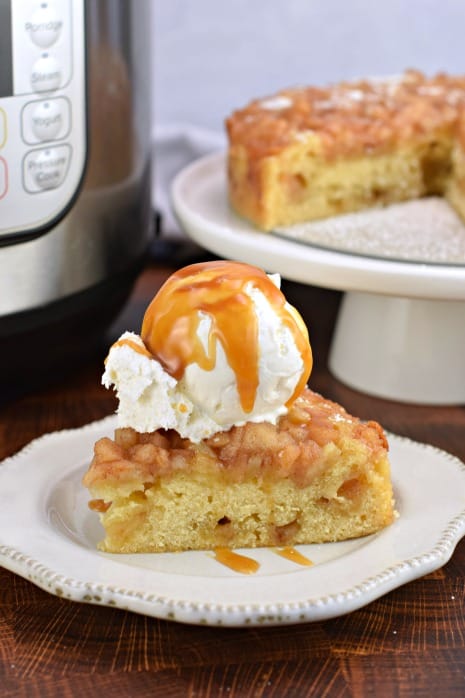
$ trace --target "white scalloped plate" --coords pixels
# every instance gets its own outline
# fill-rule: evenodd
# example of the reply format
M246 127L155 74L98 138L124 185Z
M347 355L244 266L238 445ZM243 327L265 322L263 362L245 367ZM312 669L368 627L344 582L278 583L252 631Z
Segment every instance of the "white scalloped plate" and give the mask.
M241 575L219 564L210 552L139 555L114 555L101 553L94 547L103 533L96 515L87 508L88 493L80 484L91 454L94 441L104 435L111 435L117 420L111 417L80 429L58 432L41 437L0 465L0 564L53 594L76 601L114 606L150 616L195 624L235 626L288 624L321 620L341 615L361 607L392 590L440 567L449 560L457 543L465 533L465 465L456 458L433 447L390 434L392 474L399 517L392 526L375 535L342 543L299 546L299 550L314 563L312 567L302 567L277 555L273 548L244 551L261 564L256 575Z

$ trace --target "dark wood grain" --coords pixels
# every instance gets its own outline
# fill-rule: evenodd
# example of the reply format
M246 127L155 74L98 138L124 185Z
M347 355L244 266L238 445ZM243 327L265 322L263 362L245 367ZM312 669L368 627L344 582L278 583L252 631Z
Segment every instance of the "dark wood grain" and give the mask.
M359 611L325 622L273 628L219 629L170 623L110 608L77 604L50 595L0 567L0 696L25 696L35 698L106 695L116 698L127 696L262 698L317 696L340 697L465 696L465 541L460 542L449 564L436 572L397 589ZM23 386L0 407L0 458L10 456L36 436L58 429L76 427L111 413L115 407L114 396L99 385L106 344L124 329L137 329L146 305L171 269L153 264L142 275L128 305L103 342L101 351L76 371L38 390ZM413 406L372 398L348 389L331 376L326 367L328 347L340 298L338 293L286 282L285 289L290 301L299 307L309 326L316 362L310 385L362 417L378 419L388 430L434 444L465 460L465 408Z

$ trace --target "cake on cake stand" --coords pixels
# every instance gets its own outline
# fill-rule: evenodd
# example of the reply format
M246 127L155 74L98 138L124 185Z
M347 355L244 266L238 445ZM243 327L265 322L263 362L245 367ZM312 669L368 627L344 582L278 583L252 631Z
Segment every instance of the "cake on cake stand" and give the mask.
M444 200L433 198L412 202L263 233L234 214L228 205L224 153L202 158L181 171L173 181L172 194L174 209L183 227L191 238L217 255L257 265L290 280L345 291L330 350L329 368L336 377L351 387L371 395L407 402L429 404L465 404L465 227Z

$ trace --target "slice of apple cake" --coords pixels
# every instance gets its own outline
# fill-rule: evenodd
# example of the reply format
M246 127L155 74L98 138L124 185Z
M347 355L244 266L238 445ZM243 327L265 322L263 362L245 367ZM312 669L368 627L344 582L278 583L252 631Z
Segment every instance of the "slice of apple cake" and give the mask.
M124 553L171 551L191 549L213 549L219 546L244 547L292 545L342 540L376 532L394 521L393 496L385 435L377 422L364 423L348 414L343 408L306 388L276 425L268 423L248 423L214 435L197 443L181 437L173 430L141 434L130 428L117 428L114 440L105 437L96 443L94 459L83 481L92 494L91 508L99 512L106 535L100 546L103 551Z

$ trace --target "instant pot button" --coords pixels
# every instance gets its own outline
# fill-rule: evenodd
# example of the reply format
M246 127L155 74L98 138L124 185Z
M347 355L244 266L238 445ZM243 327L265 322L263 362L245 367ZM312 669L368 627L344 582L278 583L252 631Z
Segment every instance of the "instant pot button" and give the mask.
M64 121L63 105L67 104L62 100L46 100L37 104L34 109L31 115L31 124L34 135L40 140L52 140L56 138L62 129Z
M40 7L32 15L30 21L25 22L25 28L34 44L43 48L47 48L55 43L59 37L62 29L63 23L59 18L53 6L48 2L43 2Z
M35 92L46 92L55 90L60 86L62 78L62 73L58 62L55 57L47 53L43 53L39 59L33 65L31 76L31 86Z
M71 154L71 149L69 145L61 145L52 148L30 151L25 157L23 165L24 183L25 189L32 193L59 187L63 182L68 170Z
M66 138L69 134L71 125L71 107L68 99L61 96L57 96L36 100L30 101L23 106L21 113L21 134L23 141L32 145L36 144L39 145L43 142Z

